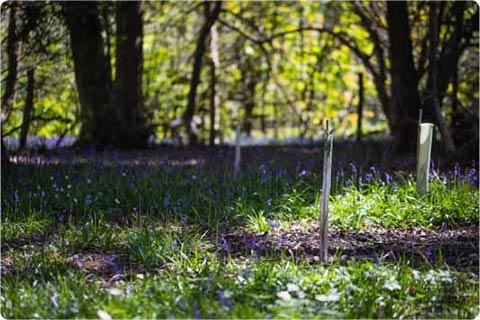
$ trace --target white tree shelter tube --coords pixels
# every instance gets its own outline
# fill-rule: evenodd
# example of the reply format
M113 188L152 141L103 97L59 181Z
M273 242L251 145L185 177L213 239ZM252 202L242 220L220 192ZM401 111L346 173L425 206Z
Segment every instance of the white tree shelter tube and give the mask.
M321 216L320 225L320 255L319 257L321 262L327 262L328 258L328 204L330 192L331 182L332 160L333 138L333 134L328 129L328 123L327 121L326 130L326 139L324 147L323 177L322 186L322 193L320 205Z
M433 138L433 133L434 125L431 123L421 123L419 126L418 153L417 162L417 193L421 195L425 194L428 190L428 178L430 166L431 154L431 150Z

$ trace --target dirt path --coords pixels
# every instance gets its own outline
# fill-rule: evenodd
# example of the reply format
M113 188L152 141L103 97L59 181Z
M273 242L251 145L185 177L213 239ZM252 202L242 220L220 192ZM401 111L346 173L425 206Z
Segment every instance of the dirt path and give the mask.
M426 264L437 265L445 264L456 269L473 272L478 275L479 269L479 226L472 226L449 230L437 230L413 229L401 230L397 229L375 228L364 230L358 230L344 231L336 229L330 229L329 237L330 241L329 253L336 259L343 261L354 259L365 260L370 260L377 263L392 262L403 260L415 267ZM234 256L241 256L247 254L266 255L275 256L283 253L298 259L305 259L312 263L318 262L319 244L319 228L317 224L311 224L309 228L295 226L285 231L279 230L265 234L260 234L244 232L232 232L224 236L222 251L227 251Z

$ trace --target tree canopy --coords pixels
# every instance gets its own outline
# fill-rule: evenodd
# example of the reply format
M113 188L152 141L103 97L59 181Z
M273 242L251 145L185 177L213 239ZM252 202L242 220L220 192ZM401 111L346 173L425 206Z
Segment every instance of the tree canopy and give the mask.
M2 7L2 139L9 136L76 137L79 145L115 146L124 148L143 147L150 143L183 136L184 143L221 143L233 133L234 122L241 121L245 135L312 138L318 136L320 124L327 118L333 121L338 135L351 136L357 131L359 97L362 97L363 134L376 133L390 134L400 150L409 150L414 146L419 109L424 109L424 119L437 125L446 150L475 152L478 148L478 7L472 2L306 2L226 2L5 2ZM33 107L28 111L29 84Z

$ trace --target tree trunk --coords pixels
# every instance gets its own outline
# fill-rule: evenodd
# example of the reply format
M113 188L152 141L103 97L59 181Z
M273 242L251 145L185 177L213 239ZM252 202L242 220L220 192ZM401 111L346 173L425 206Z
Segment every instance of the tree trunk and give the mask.
M102 17L105 31L105 40L106 48L105 46L106 53L107 65L109 77L112 78L112 74L111 43L111 29L109 17L110 15L110 8L111 3L107 2L103 3L102 13Z
M392 81L391 88L394 107L394 121L392 129L396 147L398 152L406 152L415 150L417 131L417 122L418 114L421 104L418 89L418 79L414 64L410 34L410 29L406 1L401 1L393 2L387 1L387 19L389 42L390 42L389 51L391 66L391 77Z
M116 145L123 148L144 147L148 145L149 132L147 125L142 98L142 75L143 57L142 38L143 34L141 2L133 1L131 2L118 2L116 5L116 23L117 27L116 42L116 75L114 85L114 106L117 117L117 125L114 131L115 133Z
M98 15L96 2L63 2L63 13L70 35L70 43L74 65L75 77L81 107L80 116L81 128L78 143L79 145L94 144L101 146L116 144L111 134L114 130L114 122L110 106L110 96L111 78L108 72L108 65L104 50L104 46L101 34L101 27Z
M34 108L34 68L27 70L27 85L26 100L24 109L19 141L19 149L22 150L26 147L28 134L30 126L31 118L32 113Z
M2 122L5 122L9 116L11 111L11 104L13 100L15 93L15 85L17 77L18 69L18 44L16 34L16 3L12 1L10 8L7 39L6 49L8 58L8 65L7 74L4 87L3 88L3 93L1 105L2 111Z
M214 3L214 7L212 11L210 11L210 2L205 2L206 15L204 24L200 30L197 40L196 47L193 58L193 65L190 80L190 88L188 98L187 107L183 115L183 122L188 135L190 144L197 144L197 135L193 127L192 122L195 112L196 94L197 88L200 82L200 77L203 57L206 49L206 40L211 28L220 14L222 2L218 1Z
M2 169L9 164L10 164L10 162L3 139L1 141L1 165Z
M253 111L255 104L255 91L257 82L256 77L254 70L253 71L254 66L249 63L245 66L249 69L245 71L245 85L246 85L244 93L245 93L244 99L245 101L245 114L243 124L243 128L246 135L250 137L251 136Z
M452 155L455 151L455 145L450 131L442 114L439 103L437 80L438 75L437 72L437 54L436 54L438 42L438 6L436 2L430 3L429 24L429 68L430 88L428 88L428 95L427 99L430 100L429 106L434 117L435 121L439 128L447 153Z
M363 112L364 92L363 79L363 75L362 73L358 73L358 94L359 94L358 98L357 115L358 113L357 130L357 135L356 140L357 142L361 142L362 136L362 122Z
M16 2L12 2L10 8L6 48L8 59L8 66L7 73L1 104L2 124L7 121L11 113L11 104L15 94L15 86L18 70L18 45L16 37ZM8 164L9 160L3 139L3 132L0 138L1 142L1 161L2 167Z
M214 24L211 29L210 47L211 51L211 56L210 81L211 79L210 88L210 105L209 116L210 126L209 139L209 143L212 147L215 143L215 139L217 127L217 111L219 107L220 103L219 97L216 91L217 79L217 70L219 66L218 41L218 34L217 29Z

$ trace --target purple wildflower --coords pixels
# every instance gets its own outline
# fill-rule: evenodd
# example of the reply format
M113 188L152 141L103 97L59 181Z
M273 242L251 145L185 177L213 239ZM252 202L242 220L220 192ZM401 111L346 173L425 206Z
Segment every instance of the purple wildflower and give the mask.
M118 275L122 273L121 272L120 268L116 262L114 256L110 256L112 257L109 257L108 262L109 267L113 270L114 274L114 275Z
M458 163L455 163L454 168L454 178L457 179L460 175L460 167Z
M431 257L433 253L432 249L430 246L425 249L425 253L427 257Z
M85 198L85 205L88 206L93 203L93 199L92 195L87 195Z
M287 237L285 233L283 233L281 237L279 242L278 243L278 249L280 250L285 246L287 241Z
M476 169L474 168L472 168L468 170L467 174L467 178L470 183L475 186L479 185L478 184L478 174Z
M270 211L272 208L272 202L273 202L271 198L268 198L267 201L266 205L267 203L267 207Z
M164 208L168 208L170 206L171 200L170 196L166 195L167 196L164 196L163 202L163 206Z
M230 309L231 308L233 307L233 301L231 298L232 294L230 291L226 290L222 291L223 290L218 290L217 293L217 297L219 304Z
M448 228L447 223L443 222L445 223L442 223L441 232L441 237L442 241L445 241L446 240L446 236L447 228Z
M373 180L373 174L371 173L367 173L365 176L365 180L367 183L371 183Z
M221 246L222 246L223 251L226 253L230 252L229 251L229 246L227 241L223 234L222 234L219 241Z
M392 176L390 174L386 173L385 174L385 181L387 184L391 183L392 179Z

